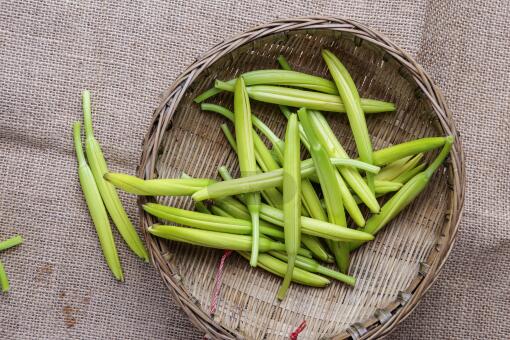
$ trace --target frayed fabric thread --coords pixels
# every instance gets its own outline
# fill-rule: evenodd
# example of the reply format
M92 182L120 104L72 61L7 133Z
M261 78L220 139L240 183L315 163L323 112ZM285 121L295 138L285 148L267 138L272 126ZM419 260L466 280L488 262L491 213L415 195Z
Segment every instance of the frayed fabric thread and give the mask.
M305 329L307 324L306 321L307 320L303 320L299 326L290 334L290 340L298 340L298 337L301 332Z
M220 260L214 281L214 287L213 292L211 298L210 315L214 315L217 309L217 304L221 289L222 279L225 262L232 253L232 250L224 250L224 252Z

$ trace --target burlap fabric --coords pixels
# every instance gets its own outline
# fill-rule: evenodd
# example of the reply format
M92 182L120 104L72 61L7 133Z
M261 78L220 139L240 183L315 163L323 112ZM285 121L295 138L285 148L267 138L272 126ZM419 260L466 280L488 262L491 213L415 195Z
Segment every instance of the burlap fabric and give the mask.
M510 193L509 98L510 36L507 29L510 7L508 1L382 1L253 1L242 4L224 1L121 3L0 1L0 240L18 232L25 236L26 244L0 255L11 278L12 290L8 295L0 295L0 338L13 339L44 338L137 338L198 339L202 337L178 309L156 271L149 265L140 263L117 237L126 279L124 284L115 283L105 265L77 182L76 165L71 139L71 123L81 117L79 92L84 88L92 89L96 136L101 141L112 170L134 173L139 159L141 142L160 94L195 57L219 41L255 25L275 18L314 14L343 16L357 19L384 33L416 57L444 91L462 135L467 158L467 196L465 212L457 243L440 277L416 310L390 337L397 339L427 339L506 338L510 332L510 237L508 199ZM137 220L135 197L123 196L130 215Z

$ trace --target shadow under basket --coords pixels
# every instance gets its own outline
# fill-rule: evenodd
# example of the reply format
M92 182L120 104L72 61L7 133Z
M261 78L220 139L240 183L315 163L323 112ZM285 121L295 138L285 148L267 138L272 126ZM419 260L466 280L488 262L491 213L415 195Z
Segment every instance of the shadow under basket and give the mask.
M307 324L299 339L337 338L376 338L387 334L414 309L420 299L435 280L453 245L464 201L464 169L460 138L442 95L421 67L411 57L382 35L359 23L350 20L324 17L309 17L275 21L248 31L213 47L181 74L164 95L162 103L155 111L150 129L144 140L139 176L145 178L164 178L179 177L183 171L191 176L217 178L217 167L225 165L237 175L237 157L231 150L220 129L223 118L211 112L202 112L192 99L213 85L215 79L227 80L249 70L278 68L277 56L283 54L295 70L330 78L320 50L326 48L336 54L349 70L362 97L395 102L396 112L366 115L374 150L421 137L452 135L456 137L449 159L434 175L428 186L421 195L369 243L352 253L350 273L359 280L354 288L333 280L327 288L321 289L292 284L284 301L279 302L275 296L282 279L259 269L251 268L246 260L235 254L226 260L216 314L209 314L217 269L222 252L159 239L147 234L146 229L156 220L141 212L141 224L153 262L177 301L196 327L212 338L227 339L285 339L305 319ZM252 101L252 111L279 135L283 136L286 121L277 106ZM352 157L356 155L354 142L345 114L327 113L327 118L341 143ZM188 197L139 198L140 205L149 200L193 210L193 201ZM206 101L232 107L233 95L226 92ZM438 151L426 153L425 161L429 161L436 155Z

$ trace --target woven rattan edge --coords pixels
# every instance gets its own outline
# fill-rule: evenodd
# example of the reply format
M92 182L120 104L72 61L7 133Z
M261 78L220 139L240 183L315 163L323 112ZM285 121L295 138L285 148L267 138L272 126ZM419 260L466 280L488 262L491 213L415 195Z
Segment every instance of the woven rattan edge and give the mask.
M428 75L414 59L383 35L354 20L329 17L314 16L288 19L280 19L254 28L225 41L220 42L200 57L179 76L164 94L160 105L154 112L149 130L144 139L138 175L144 178L154 177L156 159L161 139L172 118L178 103L189 86L201 73L220 58L241 46L262 37L277 33L307 29L325 29L351 33L382 48L405 67L430 101L445 134L452 134L457 137L452 149L449 164L451 197L448 217L443 226L444 235L427 259L428 270L425 275L419 275L405 291L412 297L404 304L397 300L382 309L393 315L382 324L379 318L373 317L360 324L368 331L359 338L370 339L385 336L394 329L396 325L407 317L437 278L454 244L464 206L465 184L464 154L461 145L461 137L454 127L452 115L440 91L433 83ZM225 328L218 324L197 305L176 279L169 266L163 267L166 261L162 255L162 243L148 234L147 229L151 222L150 217L140 208L140 225L151 255L151 261L159 271L178 304L189 317L193 324L211 338L224 339L243 338L237 332ZM345 331L335 336L335 340L352 337L352 333ZM146 202L147 198L141 197L138 201L140 206Z

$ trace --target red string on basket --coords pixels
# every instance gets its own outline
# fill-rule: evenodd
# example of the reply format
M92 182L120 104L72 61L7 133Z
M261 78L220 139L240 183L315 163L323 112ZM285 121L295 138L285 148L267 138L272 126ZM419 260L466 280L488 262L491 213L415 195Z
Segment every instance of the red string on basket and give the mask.
M210 314L213 315L216 311L218 298L220 293L221 287L222 278L224 265L227 258L231 255L232 251L233 250L224 250L224 252L220 260L217 272L214 281L214 287L211 299Z
M296 340L298 339L298 335L306 328L306 320L303 320L299 326L290 334L290 340Z

